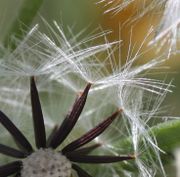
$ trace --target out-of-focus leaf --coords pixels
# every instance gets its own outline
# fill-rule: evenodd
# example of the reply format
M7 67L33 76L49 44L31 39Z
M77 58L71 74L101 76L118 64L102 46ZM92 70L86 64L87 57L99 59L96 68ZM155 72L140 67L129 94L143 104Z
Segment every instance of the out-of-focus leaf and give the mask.
M167 152L165 153L160 153L162 160L163 164L166 165L172 163L174 150L179 147L180 147L180 132L179 134L180 128L180 120L171 120L173 121L169 121L162 123L161 123L151 128L151 133L149 134L153 134L156 139L158 146L162 151ZM134 171L138 170L138 169L133 161L127 163L117 164L116 163L115 167L117 171L119 171L119 167L120 169L121 167L129 171ZM118 144L114 145L122 148L121 149L129 150L133 151L133 144L131 140L131 137L128 138L123 140L122 140L120 144L116 145ZM148 157L147 154L148 153L154 152L150 149L145 149L142 154L139 155L142 156L138 158L144 159ZM153 153L151 155L152 157L156 155Z
M12 35L20 39L22 39L25 34L25 30L26 32L29 28L33 20L42 4L44 0L24 0L24 1L19 11L17 18L15 19L7 33L7 34L4 40L4 43L6 46L10 46L12 49L16 48L16 44L12 42L9 44L9 40Z

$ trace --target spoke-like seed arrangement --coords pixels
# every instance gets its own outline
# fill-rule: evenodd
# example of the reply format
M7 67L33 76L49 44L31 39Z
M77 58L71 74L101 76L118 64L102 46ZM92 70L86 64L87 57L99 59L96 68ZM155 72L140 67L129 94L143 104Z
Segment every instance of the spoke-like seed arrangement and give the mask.
M122 110L120 109L115 112L94 128L90 130L79 138L75 140L66 146L60 151L54 151L67 137L74 127L83 109L87 99L88 93L92 84L88 83L81 95L76 99L74 104L71 110L67 115L62 123L59 127L56 126L53 130L49 138L46 141L46 134L43 115L40 102L39 96L34 77L31 77L30 82L30 87L32 110L33 121L34 127L35 141L37 150L33 149L33 148L26 138L21 132L13 123L4 113L0 111L0 122L8 131L12 136L20 148L20 150L15 149L2 144L0 144L0 153L23 160L18 160L2 166L0 166L0 177L6 177L14 174L14 177L70 177L72 174L72 169L76 171L79 177L92 177L75 163L109 163L118 162L126 160L135 159L135 155L110 156L106 156L88 155L91 151L100 146L100 144L95 144L90 146L84 147L83 146L90 142L95 138L105 131L108 127L118 116Z

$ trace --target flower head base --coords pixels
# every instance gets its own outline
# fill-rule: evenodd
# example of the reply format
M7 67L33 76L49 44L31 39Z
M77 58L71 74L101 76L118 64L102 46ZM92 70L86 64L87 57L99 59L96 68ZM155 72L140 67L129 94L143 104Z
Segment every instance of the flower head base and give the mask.
M23 166L21 172L21 176L24 177L50 177L48 176L55 177L70 177L71 173L71 163L65 156L60 153L56 152L51 149L39 149L39 150L33 153L25 159L23 161Z
M112 156L106 156L88 155L91 151L100 146L99 144L95 144L87 147L81 147L83 146L91 141L105 131L108 126L117 118L119 114L123 110L119 109L110 116L103 121L94 128L90 130L79 138L67 145L60 151L54 151L66 138L69 134L75 125L84 107L88 93L92 84L88 83L81 95L76 99L71 111L67 115L61 125L53 130L48 139L46 139L46 134L43 115L42 113L41 106L38 93L35 82L34 77L31 77L31 99L34 128L35 140L36 146L38 150L36 152L34 149L22 133L4 113L0 111L0 122L9 132L13 137L20 149L19 150L0 144L0 153L14 157L19 158L24 160L16 161L5 165L0 167L0 177L6 177L13 174L16 174L15 177L70 177L72 174L72 168L76 171L79 177L91 177L88 173L79 167L76 163L107 163L118 162L120 161L134 159L135 157L134 155Z

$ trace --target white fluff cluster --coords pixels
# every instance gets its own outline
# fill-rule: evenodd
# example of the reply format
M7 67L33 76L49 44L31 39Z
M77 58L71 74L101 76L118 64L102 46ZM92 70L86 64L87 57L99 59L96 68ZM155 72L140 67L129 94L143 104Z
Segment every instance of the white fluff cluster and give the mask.
M171 54L176 54L180 50L178 46L179 46L180 36L180 17L179 13L180 9L180 1L178 0L153 0L149 1L145 0L140 1L134 0L101 0L97 2L105 5L105 13L109 13L109 12L115 15L126 9L129 6L133 4L134 7L133 12L127 20L126 23L129 22L133 22L140 19L144 16L148 14L149 18L153 17L153 15L159 13L160 11L162 17L160 19L158 25L154 24L154 32L155 30L154 38L148 44L152 46L158 43L157 48L157 52L159 52L163 47L168 46L167 55L169 58ZM157 18L159 18L158 15Z
M159 155L160 150L153 135L149 134L150 126L149 122L158 117L159 112L161 111L160 107L163 100L167 93L171 91L171 83L166 84L165 81L160 81L146 76L159 71L161 63L166 60L162 56L152 59L148 62L140 65L135 65L144 56L140 52L145 43L146 37L134 55L134 47L130 42L128 55L125 64L120 64L121 58L117 58L114 54L114 50L119 47L119 42L115 42L109 43L106 38L107 32L101 32L97 34L79 42L78 38L80 34L69 39L65 35L61 27L54 22L56 30L46 24L54 39L40 32L37 25L33 28L24 40L20 42L16 49L12 52L5 52L0 61L0 101L2 111L8 114L19 128L26 134L27 138L33 141L34 137L30 132L32 132L32 125L31 110L29 94L29 76L34 75L40 95L47 132L49 132L57 123L60 124L78 94L85 86L87 82L92 82L92 87L88 96L86 105L76 126L68 137L66 143L67 143L79 137L111 114L113 110L123 109L123 116L117 122L107 129L103 135L94 140L102 145L103 151L96 153L103 154L136 154L136 162L122 163L122 167L118 164L118 170L111 164L100 170L94 166L92 173L97 176L109 177L113 175L116 176L133 176L133 173L123 168L123 165L131 167L140 170L136 176L151 177L158 171L164 174ZM147 147L152 149L157 158L153 159L148 156L147 160L141 159L141 155ZM96 44L89 46L94 40L99 38L106 42L102 44ZM125 141L128 137L132 140L132 144L124 147L121 142ZM0 129L3 140L6 135L4 129ZM43 152L41 150L36 153Z
M27 158L23 160L23 163L21 172L21 176L24 177L66 177L70 177L72 172L71 169L71 164L69 160L59 152L56 152L50 149L38 149L40 150L36 151L29 156Z
M168 56L170 56L172 52L173 53L174 53L180 50L178 47L177 47L180 40L180 1L178 0L167 0L165 5L165 9L158 29L157 32L155 39L150 42L150 45L152 45L159 41L161 41L161 42L160 46L158 50L159 50L168 43L169 45Z

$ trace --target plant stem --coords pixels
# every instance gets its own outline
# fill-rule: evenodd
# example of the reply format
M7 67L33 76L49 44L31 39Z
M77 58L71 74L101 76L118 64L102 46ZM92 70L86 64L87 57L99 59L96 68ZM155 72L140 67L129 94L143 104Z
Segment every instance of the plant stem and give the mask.
M24 0L24 1L16 19L15 19L7 33L7 34L4 39L4 44L6 47L10 47L13 51L16 47L16 43L14 41L10 43L9 41L10 41L11 36L14 36L18 38L18 39L22 39L25 34L25 33L29 28L33 20L42 4L44 0Z

